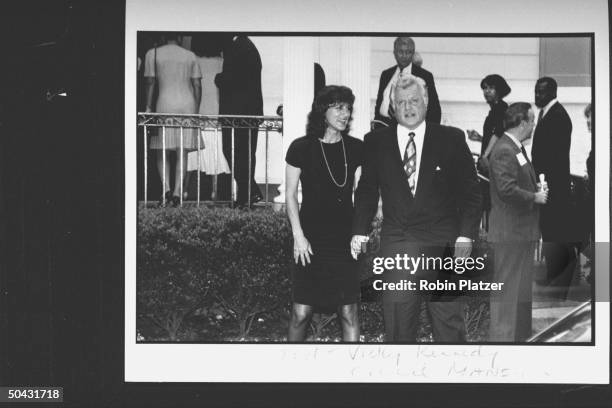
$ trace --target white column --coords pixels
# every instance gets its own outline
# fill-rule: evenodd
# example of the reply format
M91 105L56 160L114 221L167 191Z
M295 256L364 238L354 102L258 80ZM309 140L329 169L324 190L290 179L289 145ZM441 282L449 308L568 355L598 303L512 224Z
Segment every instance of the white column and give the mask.
M370 38L362 37L343 37L341 42L340 59L340 64L341 84L351 88L355 96L355 100L351 133L352 136L362 139L364 135L370 131L370 63L371 49Z
M278 159L284 161L286 151L292 141L299 137L304 136L307 117L311 107L314 94L314 60L315 39L311 37L285 37L283 45L284 49L283 64L283 157ZM276 203L285 203L285 185L283 176L283 183L278 187L279 195L273 199Z

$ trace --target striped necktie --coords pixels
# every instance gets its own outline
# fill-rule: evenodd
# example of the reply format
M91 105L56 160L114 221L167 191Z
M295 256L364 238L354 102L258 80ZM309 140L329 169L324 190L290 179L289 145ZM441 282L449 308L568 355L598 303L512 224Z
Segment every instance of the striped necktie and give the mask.
M415 133L413 132L408 133L409 139L404 152L403 159L403 164L404 170L407 176L410 189L414 196L415 191L416 161L416 146L414 140Z

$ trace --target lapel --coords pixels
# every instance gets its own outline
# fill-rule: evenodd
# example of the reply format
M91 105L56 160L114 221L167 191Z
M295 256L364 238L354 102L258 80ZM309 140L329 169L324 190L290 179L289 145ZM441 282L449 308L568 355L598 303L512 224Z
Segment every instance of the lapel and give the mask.
M418 179L417 182L416 195L415 199L418 200L425 196L426 196L425 191L428 187L432 186L433 176L433 167L435 163L435 158L436 154L434 141L435 137L432 133L433 124L426 123L426 127L421 155Z

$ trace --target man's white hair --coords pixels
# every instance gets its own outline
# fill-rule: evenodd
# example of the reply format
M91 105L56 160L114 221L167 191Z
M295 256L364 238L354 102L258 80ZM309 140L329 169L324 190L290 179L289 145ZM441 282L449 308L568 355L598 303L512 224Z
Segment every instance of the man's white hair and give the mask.
M399 89L404 90L412 86L417 86L427 106L428 100L428 95L427 86L425 82L422 78L412 75L402 75L397 81L394 86L392 90L394 97Z

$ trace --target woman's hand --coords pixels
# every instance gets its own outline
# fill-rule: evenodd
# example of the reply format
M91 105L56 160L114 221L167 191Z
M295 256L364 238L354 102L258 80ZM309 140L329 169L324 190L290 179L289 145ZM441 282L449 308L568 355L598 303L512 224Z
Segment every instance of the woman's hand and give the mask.
M314 254L311 246L309 242L303 234L294 237L294 257L295 263L301 262L304 267L306 263L311 263L310 256Z

